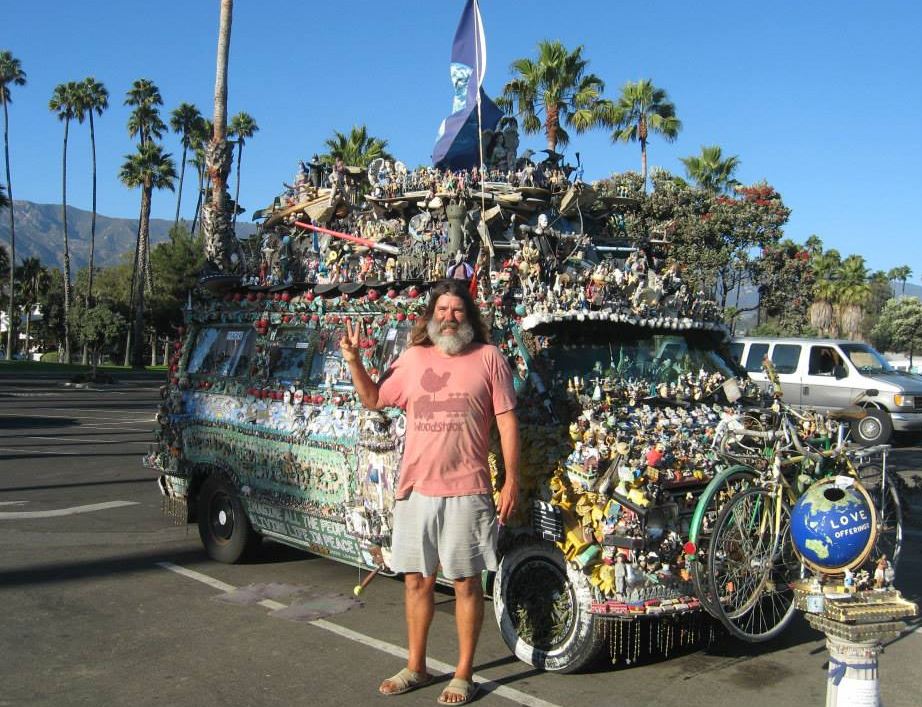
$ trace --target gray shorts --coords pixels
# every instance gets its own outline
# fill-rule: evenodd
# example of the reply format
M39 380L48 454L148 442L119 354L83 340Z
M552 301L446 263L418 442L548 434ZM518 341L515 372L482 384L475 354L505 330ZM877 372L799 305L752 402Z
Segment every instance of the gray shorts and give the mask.
M395 572L418 572L426 576L434 576L441 565L442 575L448 579L458 579L476 576L484 570L496 571L498 564L496 550L497 516L492 497L488 494L451 497L429 497L413 491L407 499L396 501L394 513L394 529L390 567Z

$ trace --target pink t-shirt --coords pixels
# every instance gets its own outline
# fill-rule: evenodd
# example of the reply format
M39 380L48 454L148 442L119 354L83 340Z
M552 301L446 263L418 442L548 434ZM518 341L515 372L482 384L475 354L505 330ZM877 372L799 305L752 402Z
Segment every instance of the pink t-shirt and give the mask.
M413 489L430 496L460 496L492 492L488 460L490 430L494 416L515 409L516 399L509 365L494 345L473 344L457 356L448 356L433 346L411 346L397 359L382 379L378 397L379 403L386 407L397 406L407 411L407 433L396 498L406 498Z

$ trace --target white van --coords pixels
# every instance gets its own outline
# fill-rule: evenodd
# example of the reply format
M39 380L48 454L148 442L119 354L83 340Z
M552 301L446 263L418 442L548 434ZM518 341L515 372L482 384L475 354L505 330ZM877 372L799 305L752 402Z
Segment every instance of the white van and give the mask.
M844 340L798 338L742 337L733 339L730 348L734 357L754 381L767 386L768 382L762 368L762 360L767 354L778 372L785 401L798 407L823 411L837 410L857 405L867 410L867 416L853 423L853 435L860 443L868 445L886 443L894 430L902 432L922 432L922 377L895 369L869 344Z

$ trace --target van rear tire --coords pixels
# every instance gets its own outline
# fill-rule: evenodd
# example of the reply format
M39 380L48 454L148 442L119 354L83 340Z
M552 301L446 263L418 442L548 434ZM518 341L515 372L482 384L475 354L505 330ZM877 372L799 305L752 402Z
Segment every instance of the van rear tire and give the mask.
M889 412L875 408L866 408L867 416L861 419L852 422L851 429L853 440L862 446L871 446L888 443L892 437L893 431L892 421Z
M261 536L254 531L235 491L231 486L219 478L212 476L205 480L199 493L197 514L199 533L202 542L208 555L216 561L234 565L252 554L261 542Z

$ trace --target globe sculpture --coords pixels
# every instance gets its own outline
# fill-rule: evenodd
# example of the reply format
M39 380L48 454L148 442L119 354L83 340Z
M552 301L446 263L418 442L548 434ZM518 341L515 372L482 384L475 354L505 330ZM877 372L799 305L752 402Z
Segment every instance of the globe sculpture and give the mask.
M811 486L797 502L792 510L791 521L791 535L796 550L804 563L813 570L829 574L833 574L856 568L864 562L875 542L877 533L876 512L867 491L857 483L836 483L836 479L825 479Z

